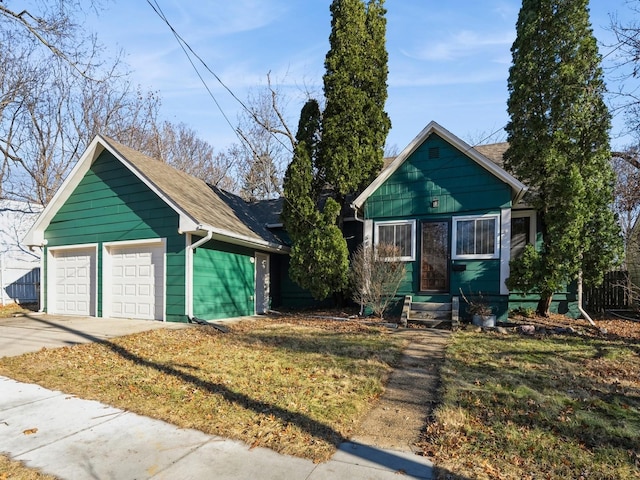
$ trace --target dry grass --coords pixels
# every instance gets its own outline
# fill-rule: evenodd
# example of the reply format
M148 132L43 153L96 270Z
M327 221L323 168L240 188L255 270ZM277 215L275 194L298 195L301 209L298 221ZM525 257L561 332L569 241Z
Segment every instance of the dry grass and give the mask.
M253 446L264 446L280 452L321 461L328 459L339 442L348 437L375 400L383 391L385 380L401 350L401 345L387 330L374 328L351 322L287 319L250 321L232 325L230 333L222 334L209 327L199 327L177 330L158 330L116 339L108 342L45 350L32 354L0 360L0 374L102 402L141 414L164 420L179 426L244 441Z
M32 313L38 309L38 304L23 304L11 303L6 305L0 304L0 318L9 317L26 313Z
M607 329L607 334L599 333L584 324L574 323L580 334L555 334L551 330L533 335L461 332L454 335L442 372L442 402L435 412L433 423L427 427L422 448L438 465L440 478L509 479L640 479L640 322L604 321L598 325Z
M11 460L4 455L0 455L0 480L56 480L56 477L41 473L39 470L26 467L20 462Z

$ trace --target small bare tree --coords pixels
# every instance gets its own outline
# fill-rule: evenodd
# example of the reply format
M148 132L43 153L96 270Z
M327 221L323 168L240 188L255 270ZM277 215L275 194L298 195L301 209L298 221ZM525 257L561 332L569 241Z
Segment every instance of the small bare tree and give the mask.
M351 256L350 279L353 293L351 298L361 305L361 315L365 308L370 308L374 315L384 318L384 314L394 298L406 274L405 263L399 260L399 250L396 246L389 244L380 244L373 246L361 244Z
M612 165L616 175L615 194L613 209L617 216L623 238L625 252L624 267L629 273L626 285L619 285L625 289L631 304L636 306L640 304L640 162L637 148L630 148L623 152L614 152L612 160Z

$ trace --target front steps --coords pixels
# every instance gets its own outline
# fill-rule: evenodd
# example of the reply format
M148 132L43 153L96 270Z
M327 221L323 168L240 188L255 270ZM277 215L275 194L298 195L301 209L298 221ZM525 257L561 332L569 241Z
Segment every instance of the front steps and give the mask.
M459 297L453 296L451 303L413 302L410 294L405 297L401 318L401 325L406 326L409 322L420 324L431 328L447 326L453 329L457 329L459 325Z

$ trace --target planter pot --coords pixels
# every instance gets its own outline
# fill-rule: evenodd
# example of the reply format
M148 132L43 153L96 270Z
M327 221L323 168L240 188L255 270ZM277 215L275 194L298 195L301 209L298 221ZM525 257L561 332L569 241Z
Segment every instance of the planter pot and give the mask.
M481 315L473 314L472 321L473 325L484 327L495 327L496 321L496 315Z

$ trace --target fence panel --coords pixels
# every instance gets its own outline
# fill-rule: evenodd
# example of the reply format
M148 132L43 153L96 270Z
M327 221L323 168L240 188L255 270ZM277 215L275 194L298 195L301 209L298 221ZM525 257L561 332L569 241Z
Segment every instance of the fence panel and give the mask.
M612 271L606 273L603 283L599 286L586 288L584 292L583 305L586 310L596 313L607 310L626 309L630 308L629 281L629 276L627 271Z
M40 268L31 264L25 264L10 266L3 266L0 260L0 304L21 303L39 303L40 279Z

